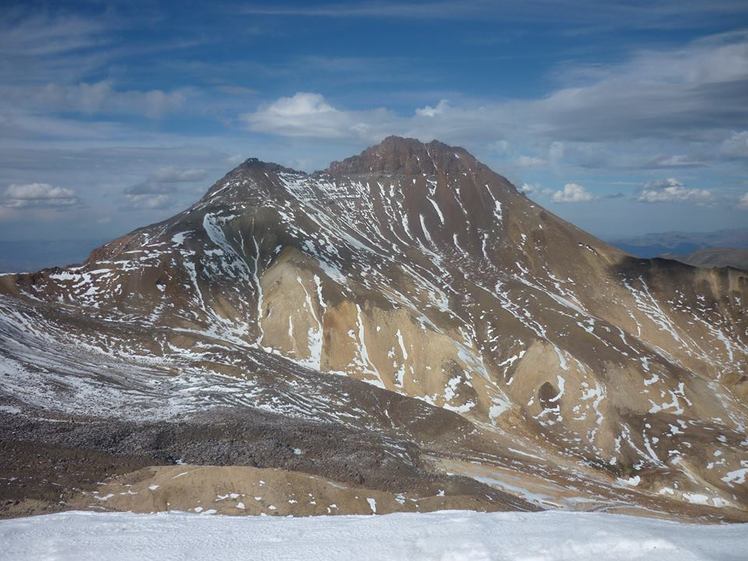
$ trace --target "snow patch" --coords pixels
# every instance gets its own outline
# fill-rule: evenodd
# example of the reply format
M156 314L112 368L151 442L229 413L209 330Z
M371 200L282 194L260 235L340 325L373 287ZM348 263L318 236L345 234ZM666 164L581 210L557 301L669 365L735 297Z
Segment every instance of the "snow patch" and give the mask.
M330 516L287 518L267 517L202 516L188 513L162 513L154 514L69 512L0 521L0 539L4 561L28 561L48 557L51 551L58 561L80 561L106 559L113 561L132 561L158 557L163 560L198 559L245 560L249 554L254 559L360 560L389 559L429 560L433 559L452 560L532 559L537 560L613 561L655 559L663 561L740 559L740 552L748 551L748 534L741 524L721 525L699 525L600 513L546 511L537 513L519 512L482 513L467 511L444 511L433 513L403 513L375 516Z

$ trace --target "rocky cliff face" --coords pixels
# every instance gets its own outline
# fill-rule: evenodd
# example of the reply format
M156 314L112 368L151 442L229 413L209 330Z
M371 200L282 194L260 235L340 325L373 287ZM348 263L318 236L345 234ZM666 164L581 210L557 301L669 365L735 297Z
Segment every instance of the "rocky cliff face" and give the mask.
M250 159L220 180L190 209L162 223L143 228L99 248L82 266L0 278L0 330L6 375L0 390L11 403L78 414L135 418L132 403L162 418L188 417L217 408L268 412L378 434L383 448L414 445L409 462L431 474L458 474L480 484L466 494L481 495L487 485L527 500L540 485L548 496L528 503L541 507L579 505L581 499L608 504L643 505L650 509L740 517L746 513L748 361L747 330L748 273L727 269L700 270L673 261L633 259L542 209L461 148L394 137L313 175ZM320 458L299 466L268 459L260 465L318 473L325 454L335 452L333 442L320 446ZM110 371L95 368L96 357L105 357ZM90 403L64 393L90 392ZM112 394L110 408L101 402L101 392ZM396 434L401 444L383 442Z

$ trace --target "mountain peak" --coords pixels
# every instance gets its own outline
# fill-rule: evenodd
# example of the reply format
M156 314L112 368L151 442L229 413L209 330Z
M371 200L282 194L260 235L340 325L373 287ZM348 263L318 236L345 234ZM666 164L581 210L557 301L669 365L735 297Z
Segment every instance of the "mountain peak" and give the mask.
M273 162L267 162L254 157L249 157L229 172L210 187L201 200L202 201L213 198L217 193L222 192L226 193L225 188L231 184L237 185L245 181L249 178L260 178L268 174L289 173L299 173L295 170Z
M395 136L389 136L380 143L368 148L359 154L341 161L332 162L327 171L333 175L342 174L357 174L374 172L410 174L415 173L427 173L432 174L437 172L464 171L468 169L474 169L479 164L471 154L461 147L453 147L436 140L426 143L413 138L407 138Z
M273 162L266 162L254 157L250 157L240 164L236 169L248 170L257 169L264 171L277 172L296 172L293 169Z

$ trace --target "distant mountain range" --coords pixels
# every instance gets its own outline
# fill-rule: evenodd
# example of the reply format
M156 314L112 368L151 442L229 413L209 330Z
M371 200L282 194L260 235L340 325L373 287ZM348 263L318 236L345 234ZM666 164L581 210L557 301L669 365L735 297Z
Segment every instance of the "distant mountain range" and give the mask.
M717 248L724 249L748 249L748 228L738 228L707 232L672 232L652 233L634 237L609 240L611 244L627 252L639 257L648 258L667 255L671 257L678 256L686 256L700 250Z
M87 258L92 249L99 246L105 240L43 240L41 241L0 241L0 273L6 272L35 271L43 268L55 266L62 266L81 263Z
M709 248L696 251L685 255L671 254L663 254L661 257L675 260L698 267L730 267L738 269L748 270L748 249L714 248Z

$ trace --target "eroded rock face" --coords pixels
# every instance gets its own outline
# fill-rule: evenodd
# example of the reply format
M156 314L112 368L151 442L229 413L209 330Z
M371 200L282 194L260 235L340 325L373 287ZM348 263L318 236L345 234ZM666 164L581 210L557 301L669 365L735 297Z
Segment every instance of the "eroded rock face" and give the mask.
M138 375L120 377L92 371L82 377L72 360L57 381L66 384L74 377L111 391L113 379L146 408L158 409L140 394L163 378L173 388L168 397L179 414L192 415L202 401L190 401L189 394L201 395L203 405L262 408L334 423L364 426L378 430L406 430L413 442L434 441L430 424L399 415L392 394L450 412L438 429L451 435L436 447L468 458L478 448L492 452L472 457L488 463L507 453L508 441L519 451L517 470L540 458L553 470L575 473L673 505L682 502L746 511L748 359L747 328L748 273L732 269L696 269L673 261L634 259L570 225L522 196L509 182L459 148L392 137L360 154L311 175L250 159L220 180L193 207L169 220L136 231L96 250L82 266L0 278L2 346L12 381L0 380L0 388L7 397L37 405L41 398L20 394L19 372L42 366L54 370L72 353L104 353L114 370L133 364ZM48 398L42 405L91 413L74 400ZM55 393L49 380L35 371L40 396ZM56 344L57 354L42 361L34 349ZM345 379L367 383L345 390ZM100 414L119 414L118 405Z

